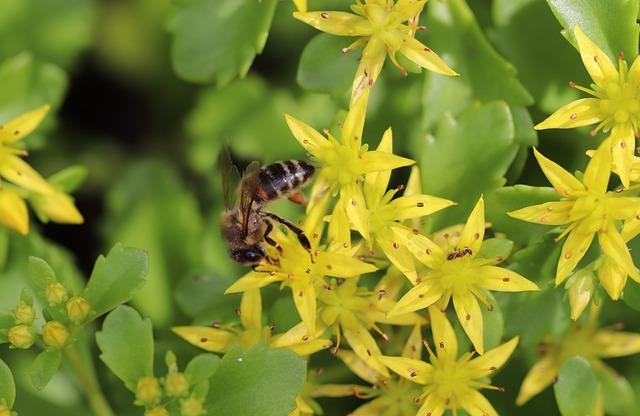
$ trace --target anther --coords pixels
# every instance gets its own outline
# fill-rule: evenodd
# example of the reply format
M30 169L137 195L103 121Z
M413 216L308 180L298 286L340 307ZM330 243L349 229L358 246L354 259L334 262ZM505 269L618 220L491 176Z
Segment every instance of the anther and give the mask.
M212 322L210 326L215 329L217 329L221 327L221 323L219 322Z
M493 366L489 368L490 372L494 373L495 371L496 373L497 369L495 366Z
M394 248L397 249L399 248L399 244L396 242L394 242L393 245Z
M445 348L445 346L444 342L441 341L439 344L440 348L443 349Z
M480 236L479 233L475 233L474 235L474 239L479 239Z
M322 367L320 367L315 370L315 371L317 375L319 375L323 373L324 372L324 368Z
M332 270L332 266L329 264L326 265L327 270Z
M200 338L200 342L203 343L207 342L208 340L207 338L203 337L204 338Z
M372 354L370 350L368 348L366 351L369 356L372 356Z
M420 207L424 207L424 203L422 202L418 202L416 205L416 206L422 208Z
M572 113L574 114L571 114L569 118L572 120L575 120L577 118L577 114L576 113Z
M14 133L14 135L17 135L15 136L19 135L20 131L19 130L15 130Z
M309 274L311 271L311 269L309 268L306 269L306 274Z
M323 12L319 15L324 19L327 19L329 15L327 12Z
M328 127L327 129L326 127L322 129L322 132L326 135L330 134L329 133Z
M471 315L469 314L467 314L466 317L465 317L467 321L471 319Z
M415 228L413 228L412 231L414 235L418 235L419 234L419 230Z
M624 52L620 51L618 53L618 59L620 60L624 60Z
M510 280L510 278L509 277L505 277L501 280L504 282L509 282Z
M427 255L431 255L432 254L432 250L428 248L425 250L425 252Z
M309 336L308 335L304 335L302 338L302 341L305 342L309 340Z
M240 308L236 308L235 311L235 312L237 316L241 316L241 310Z
M303 144L309 144L309 141L307 139L303 139Z
M410 377L415 377L417 376L417 372L414 370L410 369L409 372L410 370Z
M351 203L354 207L355 206L357 205L357 201L353 199L352 198Z
M384 289L380 289L378 292L378 300L381 300L387 293L388 292Z
M420 397L416 396L418 397L414 397L413 401L416 405L420 403L421 399L420 401Z
M498 262L502 262L504 260L503 256L496 256L496 261Z
M576 87L576 83L572 81L569 81L569 85L571 88L575 88Z
M276 327L274 324L269 324L268 327L270 331L274 331Z

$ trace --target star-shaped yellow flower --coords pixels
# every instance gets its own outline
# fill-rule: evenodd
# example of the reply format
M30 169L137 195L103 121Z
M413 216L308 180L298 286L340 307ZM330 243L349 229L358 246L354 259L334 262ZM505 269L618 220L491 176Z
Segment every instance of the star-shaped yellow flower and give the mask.
M418 276L417 284L404 295L390 312L389 316L419 310L435 304L444 311L452 298L459 321L479 354L484 353L483 334L483 320L478 299L484 303L490 311L493 307L485 294L486 290L511 292L539 290L538 286L517 273L495 265L505 260L500 257L483 258L479 256L485 232L484 207L483 199L481 197L465 224L459 237L447 235L441 245L420 234L415 234L410 230L395 230L400 244L405 244L418 260L429 267L428 271Z
M640 280L640 276L634 264L625 242L616 226L616 221L631 219L640 214L640 198L622 196L618 193L607 191L611 170L611 155L609 139L602 143L589 162L582 179L578 179L558 165L545 157L534 148L535 155L545 175L559 194L563 196L563 200L527 207L507 214L513 217L535 223L560 226L568 225L557 240L569 234L563 246L556 274L556 285L562 283L583 257L597 233L600 247L605 254L634 279Z
M414 400L422 405L415 416L441 416L449 408L455 416L458 409L463 409L471 415L479 415L498 416L490 402L477 390L484 388L499 390L503 389L487 384L487 378L501 368L516 348L518 341L518 336L472 360L473 353L466 353L458 359L458 347L455 333L445 314L437 308L431 307L429 311L433 335L435 353L428 347L430 363L415 359L385 356L381 359L391 370L414 383L422 385L422 393Z
M570 83L573 87L590 94L593 98L583 98L570 103L561 108L544 121L535 126L537 130L552 128L571 128L598 123L592 134L602 130L606 132L610 131L612 139L610 143L613 153L613 160L618 169L624 186L629 186L631 165L635 149L635 136L639 133L640 121L640 59L636 58L629 70L621 54L618 58L618 66L617 70L607 55L576 26L574 32L582 60L594 83L588 88Z
M608 371L614 373L616 372L605 364L601 359L632 355L640 352L640 334L618 331L615 327L603 328L597 328L597 309L593 308L589 318L589 322L585 325L577 323L572 326L561 341L557 344L549 341L541 345L540 349L545 351L543 356L529 371L524 379L515 404L522 405L549 386L554 382L563 363L568 359L578 355L588 360L596 372Z
M394 65L401 69L406 76L407 72L398 62L395 56L398 52L416 64L428 70L450 76L458 75L434 52L415 38L419 15L426 4L426 0L356 0L356 4L351 7L353 13L334 11L310 12L295 12L294 17L321 31L340 36L361 37L358 41L343 50L344 53L361 44L366 43L352 87L351 105L375 83L384 64L387 53Z
M295 326L283 334L272 335L273 327L263 325L262 316L262 302L259 289L252 289L243 293L240 307L237 311L240 317L241 327L226 325L215 323L211 326L183 326L173 327L172 331L193 345L208 351L219 353L227 353L235 344L247 348L266 341L271 348L287 348L300 355L305 356L332 346L331 340L306 336L307 331L305 326L301 324Z

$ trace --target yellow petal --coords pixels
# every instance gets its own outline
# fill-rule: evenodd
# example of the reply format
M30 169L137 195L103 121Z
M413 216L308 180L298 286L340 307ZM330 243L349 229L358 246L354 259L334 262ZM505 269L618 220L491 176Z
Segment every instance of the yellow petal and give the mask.
M241 322L244 328L247 329L262 330L262 301L259 289L252 289L244 292L242 296L240 310L240 316Z
M432 50L413 37L406 35L403 40L404 41L399 51L409 59L418 65L430 71L450 76L455 76L460 75L452 69Z
M340 199L335 205L329 222L328 233L328 237L331 248L336 247L336 251L342 248L347 248L351 247L351 228L345 207L344 200ZM319 244L319 237L317 241Z
M480 354L484 354L483 331L483 319L477 299L469 292L467 290L459 292L454 291L452 296L455 310L459 320L472 343L476 351Z
M48 105L44 105L30 112L28 112L5 124L0 124L0 143L10 144L20 140L35 130L45 117L51 107Z
M593 341L597 346L596 354L601 357L605 358L616 357L620 357L640 353L640 334L625 332L621 332L610 330L599 330L594 336Z
M381 399L374 399L360 406L350 413L349 416L384 416L384 414L388 409L389 406L387 402Z
M372 34L372 27L368 20L356 14L336 11L327 11L323 12L294 12L293 17L319 30L330 34L344 36L366 36Z
M570 318L574 321L578 319L589 304L594 293L595 288L593 272L589 269L585 268L580 270L576 273L571 278L567 283L566 289L569 300L570 310Z
M535 126L535 130L541 130L553 128L571 128L594 124L602 121L600 106L600 100L596 98L583 98L571 102L560 108L547 118Z
M27 206L23 199L18 194L11 190L6 188L0 188L0 224L13 229L24 235L27 235L29 230L29 219Z
M627 76L627 81L635 87L637 87L640 83L640 60L636 58L632 65L629 69Z
M426 280L409 290L397 303L387 315L390 317L421 310L433 304L441 298L443 294L442 288L433 284L432 280Z
M506 213L510 216L524 221L548 225L563 225L570 222L570 214L574 205L574 201L555 201L527 207Z
M625 242L616 229L614 224L608 224L610 225L598 233L600 247L611 260L621 268L635 280L640 280L640 274L634 264L628 248Z
M405 227L394 226L393 230L398 238L400 244L405 244L411 253L422 263L431 268L434 268L442 262L446 255L442 248L426 237L420 234L416 234L411 230Z
M601 144L589 162L584 173L583 182L587 190L590 192L598 194L602 194L606 193L607 187L609 180L611 169L611 147L608 140Z
M285 113L285 118L289 128L296 139L304 148L307 151L313 155L318 155L321 150L331 145L320 133L305 123Z
M619 300L621 294L626 284L627 278L627 273L610 260L606 255L605 258L598 270L598 277L602 286L606 291L612 300Z
M314 194L317 190L316 185L322 186L321 181L316 181L312 190L312 195L307 206L306 215L302 227L301 227L309 239L312 249L314 249L318 247L324 228L324 217L326 216L328 204L331 199L331 192L327 191ZM338 225L343 226L343 224Z
M357 397L371 393L371 388L369 387L353 384L324 384L315 387L315 388L311 393L311 397L328 397L333 398L355 396Z
M517 273L505 268L494 266L482 266L478 268L476 272L480 281L479 286L492 291L515 292L540 290L536 284Z
M316 331L316 314L317 310L316 305L316 292L314 287L312 284L299 282L293 282L291 286L292 293L295 305L300 317L309 330L309 333L314 334Z
M378 151L368 151L361 155L362 167L362 174L366 174L372 172L376 172L395 169L401 167L413 165L416 161L392 154Z
M347 213L349 219L353 225L354 229L358 231L365 240L369 240L369 213L367 209L365 199L360 186L356 184L349 184L341 187L339 204L343 204Z
M579 26L575 26L574 33L583 62L589 74L595 83L602 86L608 81L618 81L618 72L608 56L592 41L584 33Z
M342 135L342 141L346 146L358 152L361 146L364 125L366 114L369 95L367 91L356 100L353 100L350 108L343 123L341 131Z
M403 357L418 360L421 358L422 352L422 326L418 322L413 328L407 340L403 349L402 355Z
M636 237L640 232L640 217L637 216L632 218L625 222L621 234L625 242L627 242Z
M411 196L419 194L422 194L422 188L420 176L420 168L416 165L411 166L411 170L404 193L405 196Z
M273 348L287 348L301 355L306 355L331 346L332 342L327 339L318 338L327 329L321 325L316 325L316 332L311 334L303 321L299 323L284 333L272 337L269 344Z
M558 366L551 356L547 356L535 364L529 371L524 379L517 397L516 402L517 406L521 406L553 383L558 374Z
M270 273L264 272L257 272L253 271L246 274L235 282L228 288L226 289L225 294L245 292L245 291L253 289L258 289L272 283L282 279L282 277L278 274L271 275Z
M436 306L432 306L428 308L431 324L431 328L434 340L435 350L439 358L443 358L451 362L456 360L458 352L458 347L455 333L452 326L446 316L446 312L442 311Z
M480 393L476 390L471 389L467 395L462 396L461 402L461 406L472 416L478 415L487 416L498 416L498 414L489 401Z
M415 416L442 416L447 408L448 406L445 401L435 394L429 394L424 403L420 408Z
M66 224L81 224L84 222L84 218L78 210L70 196L61 192L56 191L55 193L47 195L34 195L32 199L34 207L39 213L45 216L50 220L57 223Z
M388 238L390 233L390 237L394 236L392 232L389 232L382 235L379 235L376 241L388 259L400 271L414 284L417 280L417 273L413 257L406 247Z
M384 195L387 189L391 173L391 169L385 171L373 172L366 175L364 182L364 192L367 203L367 206L371 211L378 207L380 201ZM377 148L377 151L389 153L392 153L392 131L389 127L385 132Z
M378 293L383 292L387 298L395 299L399 293L404 286L406 282L403 277L401 273L396 267L390 266L387 270L384 276L380 279L375 288L373 292Z
M364 262L348 255L337 253L321 252L317 261L320 264L324 265L324 274L328 276L345 278L373 272L377 270L375 266Z
M619 176L624 187L628 187L630 183L633 164L635 145L635 135L633 127L629 122L623 125L617 124L613 127L610 138L611 143L610 147L612 152L612 162L615 169L613 169Z
M397 0L394 6L393 11L397 13L399 21L404 21L408 20L421 13L425 5L427 0Z
M309 356L317 352L328 348L332 346L333 342L328 339L317 338L319 339L311 339L307 341L302 342L298 344L293 344L285 347L300 356L303 357Z
M640 198L636 197L615 197L613 198L607 198L607 207L613 219L618 220L631 220L640 215ZM630 230L628 227L627 234ZM629 240L625 238L625 242Z
M298 12L306 12L307 10L307 0L293 0L293 2Z
M371 87L376 81L381 71L385 61L387 53L386 45L383 40L378 36L372 36L367 43L363 51L352 86L352 94L350 102L351 107L355 106L358 100L363 100L368 101L368 95Z
M467 247L471 249L474 254L479 251L484 237L485 229L484 206L484 202L482 196L481 196L468 218L456 247L462 248Z
M582 232L578 229L574 229L569 235L563 245L559 261L557 267L555 282L556 286L563 282L574 269L583 257L590 246L595 234L590 232Z
M560 195L569 195L577 191L582 191L585 189L583 184L571 174L554 162L545 157L534 147L534 154L543 172L552 185Z
M446 199L420 194L419 195L407 196L402 196L391 201L384 209L393 212L394 219L398 221L426 216L455 204L454 202Z
M46 195L54 194L54 189L50 186L42 176L29 165L20 158L12 154L8 154L0 157L0 176L3 177L14 184L31 191Z
M426 384L430 382L432 378L433 368L430 364L424 362L424 361L402 357L382 356L380 359L384 365L399 375L415 383L422 384Z
M513 353L519 341L519 337L516 336L507 342L500 345L485 353L477 358L470 361L467 367L469 370L478 373L472 378L480 378L489 376L497 371L497 369L500 369Z
M219 329L203 326L179 326L177 327L171 327L173 332L188 342L195 346L211 352L225 353L234 345L240 341L237 336L229 332Z
M362 359L352 351L346 350L339 350L337 354L338 358L355 374L362 379L372 384L378 384L381 380L381 375L377 371L373 369Z
M343 335L353 350L365 363L385 377L389 377L389 374L385 366L381 363L380 358L382 355L380 350L375 340L370 333L370 332L360 325L358 325L353 328L343 328Z

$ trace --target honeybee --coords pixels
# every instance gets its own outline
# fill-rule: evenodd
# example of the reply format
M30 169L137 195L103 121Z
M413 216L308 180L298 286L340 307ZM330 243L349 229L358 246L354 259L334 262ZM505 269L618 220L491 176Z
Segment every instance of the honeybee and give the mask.
M299 204L303 203L300 192L301 188L306 185L315 172L315 168L310 164L302 160L288 160L278 162L262 167L255 161L248 166L241 179L238 170L232 162L228 151L224 148L220 153L218 162L221 175L225 206L222 222L222 235L229 245L229 255L236 262L247 265L256 266L264 260L274 262L266 253L262 244L266 243L281 251L281 247L269 236L274 228L274 222L283 225L295 233L302 246L310 252L310 243L302 230L290 222L272 213L262 210L268 203L285 196ZM239 203L236 201L239 194Z

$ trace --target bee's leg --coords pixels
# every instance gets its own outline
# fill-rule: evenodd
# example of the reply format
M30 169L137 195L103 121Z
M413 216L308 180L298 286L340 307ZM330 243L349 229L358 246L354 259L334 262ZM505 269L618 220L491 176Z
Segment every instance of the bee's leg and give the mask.
M304 205L308 202L305 196L302 192L297 192L288 196L288 199L292 202L299 205Z
M274 240L270 237L270 233L272 232L274 227L272 222L268 221L267 222L267 226L265 231L263 235L264 240L270 245L274 247L281 253L282 253L282 247Z
M311 253L311 247L310 243L303 230L298 227L290 222L274 214L267 212L261 211L260 213L265 216L275 221L276 221L285 226L295 233L300 243L305 249ZM313 263L313 257L312 260Z

